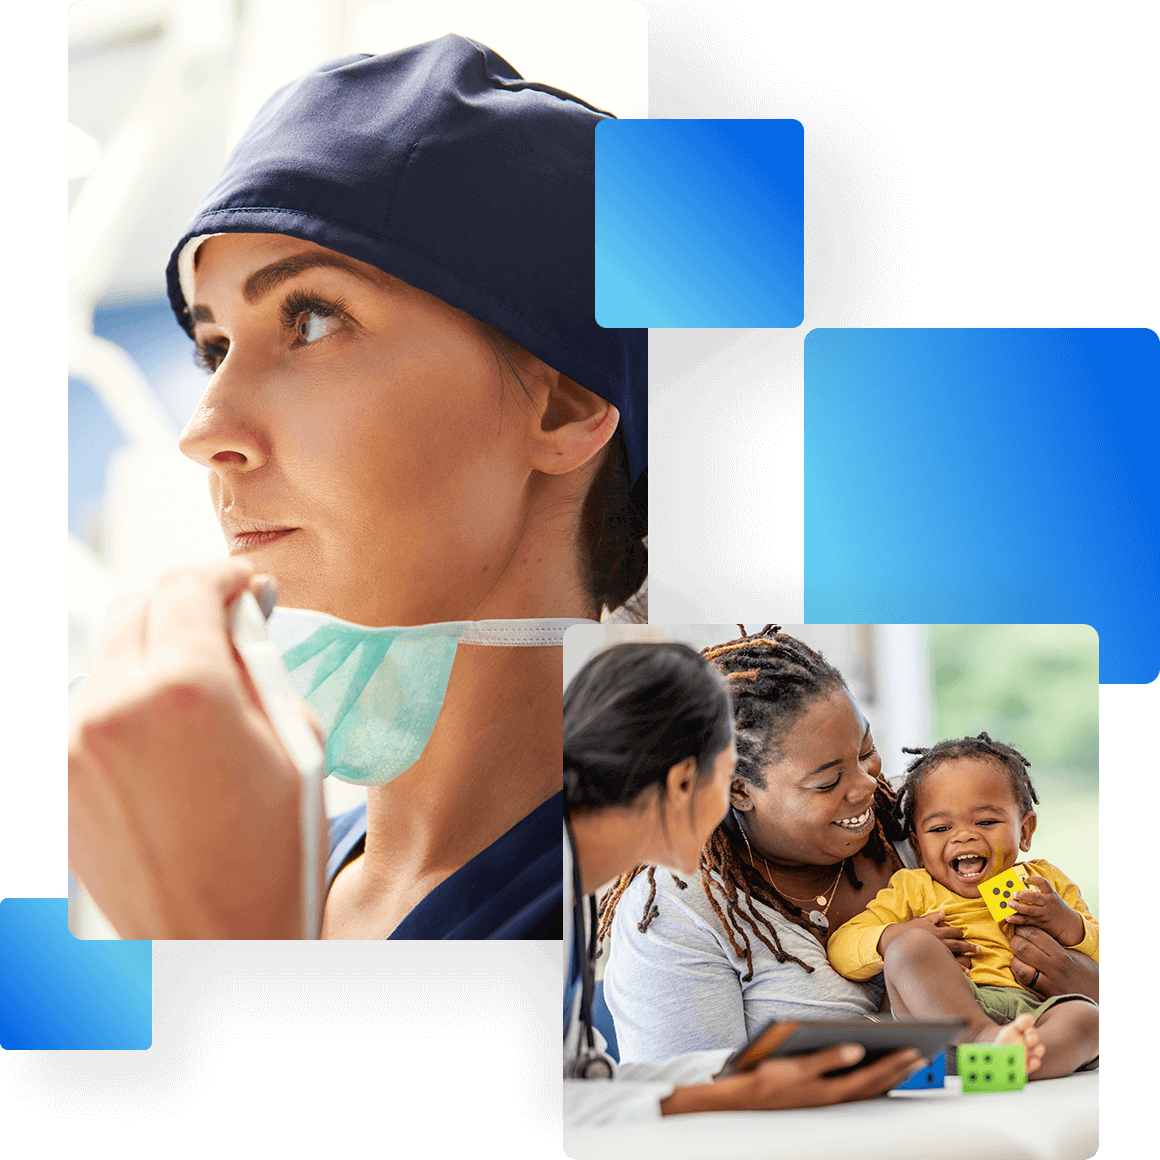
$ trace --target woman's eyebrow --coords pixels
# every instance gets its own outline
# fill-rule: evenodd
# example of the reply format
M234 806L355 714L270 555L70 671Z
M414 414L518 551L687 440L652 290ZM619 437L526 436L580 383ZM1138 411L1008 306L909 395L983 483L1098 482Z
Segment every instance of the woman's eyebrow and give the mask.
M250 275L243 284L243 296L248 303L254 304L277 286L309 269L324 267L337 268L381 288L390 288L394 281L389 275L375 276L379 272L369 270L354 262L334 253L322 252L292 255L261 268Z
M836 759L821 765L803 776L803 780L816 774L826 770L841 763L842 759ZM870 724L867 722L861 743L864 744L870 733Z
M336 268L364 280L381 289L391 290L404 284L384 272L372 269L366 269L340 255L331 253L306 253L291 256L263 267L251 274L243 285L243 296L248 303L254 304L280 284L297 276L308 269L324 267ZM189 309L193 322L215 322L211 307L195 304Z

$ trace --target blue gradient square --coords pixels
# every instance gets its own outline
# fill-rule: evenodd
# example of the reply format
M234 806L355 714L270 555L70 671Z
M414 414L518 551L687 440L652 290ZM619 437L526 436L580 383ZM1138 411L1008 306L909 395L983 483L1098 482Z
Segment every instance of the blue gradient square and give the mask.
M924 623L1085 623L1099 632L1101 683L1149 683L1160 670L1160 624L1156 586L1160 565L1160 339L1148 329L814 329L805 339L805 617L809 622Z
M0 900L0 1046L7 1050L32 1049L98 1050L103 1049L148 1049L152 1042L152 980L151 943L147 941L78 940L68 930L68 899L6 899Z
M741 119L737 120L604 120L596 127L596 321L604 327L797 327L803 320L803 128L796 120Z

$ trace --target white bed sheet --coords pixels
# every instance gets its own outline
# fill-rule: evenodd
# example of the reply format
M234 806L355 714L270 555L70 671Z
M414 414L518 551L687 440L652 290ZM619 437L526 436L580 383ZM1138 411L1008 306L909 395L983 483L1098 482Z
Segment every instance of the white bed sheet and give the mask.
M956 1077L948 1077L946 1089L906 1093L829 1108L768 1112L712 1113L666 1117L661 1120L606 1127L564 1129L565 1153L575 1160L764 1160L777 1157L786 1160L861 1160L1089 1160L1098 1149L1098 1072L1030 1083L1021 1092L961 1094Z

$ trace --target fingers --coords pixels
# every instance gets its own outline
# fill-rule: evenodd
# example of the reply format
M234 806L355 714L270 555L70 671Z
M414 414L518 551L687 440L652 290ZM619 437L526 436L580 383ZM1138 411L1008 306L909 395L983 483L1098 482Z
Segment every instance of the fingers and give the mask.
M1052 945L1057 946L1048 934L1033 926L1024 926L1012 935L1010 942L1014 956L1011 963L1011 970L1017 982L1023 987L1045 994L1050 993L1044 986L1053 970L1054 960L1050 950Z
M1025 926L1012 936L1011 942L1012 948L1020 959L1033 969L1046 967L1052 961L1051 950L1059 945L1047 933L1034 926Z
M945 910L939 910L922 916L922 920L930 923L935 926L942 922L945 917Z
M253 565L245 561L231 559L202 567L171 573L156 586L148 602L146 617L146 648L163 664L170 660L184 664L201 662L212 670L229 663L229 671L234 671L233 655L226 624L226 607L247 585L254 573Z
M859 1068L849 1074L828 1080L833 1098L829 1102L844 1102L868 1098L882 1094L929 1063L916 1049L904 1049L892 1053L875 1062Z
M1043 894L1037 891L1020 891L1014 893L1011 900L1011 907L1017 914L1028 915L1041 915L1049 911L1058 901L1056 897Z
M770 1107L799 1107L820 1106L867 1098L882 1094L927 1062L916 1049L903 1049L842 1075L827 1077L826 1073L854 1066L865 1057L865 1048L857 1044L844 1044L800 1056L764 1060L752 1073L758 1084L751 1106Z
M801 1057L803 1061L808 1061L808 1069L812 1074L820 1076L829 1071L857 1064L867 1053L861 1044L849 1043L818 1051L806 1056Z
M939 911L923 917L925 921L930 920L936 924L933 929L933 933L943 941L954 954L965 953L977 953L980 949L974 944L962 941L964 932L962 928L942 925L945 912Z
M977 944L957 938L944 939L944 944L956 958L963 956L968 957L982 953L982 948Z

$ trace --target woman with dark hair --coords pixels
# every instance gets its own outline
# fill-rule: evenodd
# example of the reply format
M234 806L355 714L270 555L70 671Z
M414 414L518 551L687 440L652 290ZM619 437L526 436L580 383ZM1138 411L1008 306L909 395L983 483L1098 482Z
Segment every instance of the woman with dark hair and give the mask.
M70 744L70 864L123 937L299 937L303 916L298 775L237 661L227 631L227 608L248 585L279 597L268 628L327 737L327 771L368 787L366 805L333 821L321 880L323 938L559 938L561 647L565 626L620 608L646 576L646 332L600 328L594 321L594 129L607 115L571 94L523 78L495 51L456 35L380 56L352 56L325 64L274 95L257 115L175 248L167 271L171 304L211 379L180 446L208 471L210 490L233 562L170 577L125 614L95 662Z
M566 1125L589 1125L682 1112L800 1107L841 1102L881 1094L921 1062L916 1051L898 1052L842 1076L825 1077L824 1073L857 1062L864 1049L851 1043L805 1056L765 1061L751 1072L715 1079L730 1052L745 1042L740 1034L722 1050L688 1053L660 1064L612 1062L592 1021L597 929L596 888L641 863L659 863L684 876L695 872L704 842L725 813L736 758L731 706L725 683L711 666L684 644L620 644L592 657L569 684L564 700L565 882L571 886L572 924L565 928L564 1060ZM651 895L643 910L652 914Z
M862 911L901 866L915 863L895 813L895 793L885 778L869 725L836 668L803 642L770 626L705 650L704 655L728 682L734 704L738 761L729 791L729 810L702 850L697 884L649 865L631 868L605 897L600 934L612 934L604 988L624 1058L661 1061L679 1053L742 1043L774 1019L844 1019L875 1015L884 1001L881 977L862 984L843 978L829 965L825 948L829 932ZM1037 933L1015 944L1017 979L1036 982L1043 994L1098 991L1098 966ZM972 945L935 916L931 929L964 964Z

